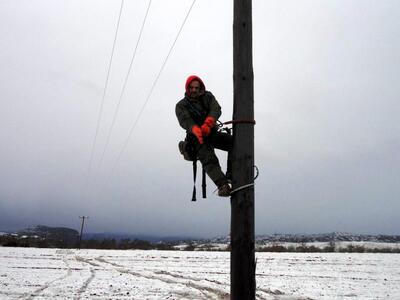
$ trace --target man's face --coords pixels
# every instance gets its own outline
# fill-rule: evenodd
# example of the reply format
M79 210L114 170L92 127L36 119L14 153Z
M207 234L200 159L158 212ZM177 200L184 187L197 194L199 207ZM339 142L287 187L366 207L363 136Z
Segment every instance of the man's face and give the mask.
M188 87L189 92L189 96L192 98L198 98L200 96L200 92L201 86L200 82L196 80L193 80L189 85L189 89Z

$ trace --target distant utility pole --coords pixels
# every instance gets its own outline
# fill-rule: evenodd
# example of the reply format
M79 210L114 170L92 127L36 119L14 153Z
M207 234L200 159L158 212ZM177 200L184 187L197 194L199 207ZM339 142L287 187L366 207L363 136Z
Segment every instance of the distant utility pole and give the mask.
M83 231L85 220L86 219L90 218L87 216L79 216L80 219L82 219L81 225L81 229L79 239L78 249L80 250L81 248L81 244Z
M255 300L256 283L255 279L254 212L254 105L252 51L252 0L234 0L233 45L233 66L234 94L233 117L233 135L234 143L232 153L232 185L233 193L231 197L231 300Z

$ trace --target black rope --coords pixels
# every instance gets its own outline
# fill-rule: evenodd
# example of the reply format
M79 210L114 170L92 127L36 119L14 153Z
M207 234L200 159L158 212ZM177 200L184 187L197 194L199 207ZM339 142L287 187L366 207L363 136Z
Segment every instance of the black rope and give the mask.
M243 119L239 119L237 120L233 120L222 123L221 123L222 125L237 124L251 124L255 125L256 123L256 121L255 120Z

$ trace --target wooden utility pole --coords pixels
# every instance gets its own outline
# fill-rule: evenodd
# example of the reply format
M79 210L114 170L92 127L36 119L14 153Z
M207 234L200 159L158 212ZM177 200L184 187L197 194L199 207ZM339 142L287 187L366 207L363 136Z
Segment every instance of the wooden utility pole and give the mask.
M79 216L80 219L82 219L81 226L80 234L79 239L78 249L80 250L81 248L81 244L83 231L85 220L86 219L90 217L87 216Z
M249 122L234 123L233 128L234 143L232 153L232 185L233 191L241 187L247 187L234 192L231 197L231 300L255 300L255 290L256 286L255 279L254 226L254 184L254 159L254 125L249 121L254 120L253 66L252 61L252 0L234 0L233 47L233 64L234 96L233 120L248 120Z

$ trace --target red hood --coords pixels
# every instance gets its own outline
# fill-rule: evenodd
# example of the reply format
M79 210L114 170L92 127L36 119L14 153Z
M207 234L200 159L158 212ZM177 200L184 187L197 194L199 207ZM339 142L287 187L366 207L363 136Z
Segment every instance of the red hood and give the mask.
M199 77L195 75L192 75L188 77L186 81L185 88L186 94L188 94L188 88L191 82L196 80L196 81L200 82L201 88L201 93L204 93L205 91L205 86L203 82L200 77Z

